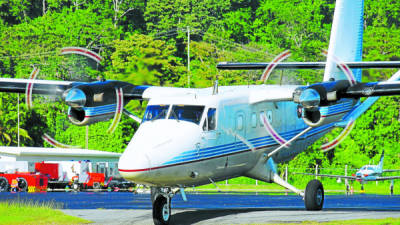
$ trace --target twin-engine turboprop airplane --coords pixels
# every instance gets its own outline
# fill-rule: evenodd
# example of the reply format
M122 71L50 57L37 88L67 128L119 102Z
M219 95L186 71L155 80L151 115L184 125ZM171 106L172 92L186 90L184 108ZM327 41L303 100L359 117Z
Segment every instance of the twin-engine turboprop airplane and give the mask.
M358 181L363 184L368 182L369 181L380 181L389 180L400 179L400 176L382 176L383 173L390 172L399 172L400 170L387 169L383 169L384 151L382 151L381 157L379 162L378 165L365 165L360 168L356 173L351 176L336 175L324 174L319 174L316 176L322 177L341 178L350 180L354 180ZM307 173L301 173L299 174L310 175L315 176L315 174Z
M137 183L151 186L151 200L153 204L153 218L155 224L168 224L171 216L171 199L179 190L185 200L184 188L196 186L241 176L278 184L302 196L307 210L321 210L324 202L324 192L322 184L317 180L310 181L304 191L298 189L281 179L277 172L277 164L291 160L318 139L335 127L343 127L355 120L373 104L380 96L400 94L399 72L386 82L361 83L361 68L377 68L400 67L400 62L362 62L363 0L337 0L328 52L327 63L316 62L278 63L279 59L271 63L220 63L217 68L224 69L321 68L326 67L323 82L306 86L284 85L257 85L212 87L202 89L138 86L118 81L76 82L12 79L0 78L0 91L60 96L69 107L68 116L71 122L78 125L83 125L118 117L123 111L123 107L129 100L138 99L149 101L140 126L119 161L119 171L124 178ZM360 102L360 97L368 97L366 101Z

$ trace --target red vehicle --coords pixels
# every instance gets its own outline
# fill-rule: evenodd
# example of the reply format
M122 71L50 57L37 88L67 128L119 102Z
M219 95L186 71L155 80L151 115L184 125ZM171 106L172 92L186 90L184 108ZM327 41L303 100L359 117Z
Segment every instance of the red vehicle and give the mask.
M71 178L67 177L64 172L61 168L60 163L48 163L42 162L40 163L35 163L35 171L39 173L47 176L49 180L49 188L53 189L58 188L64 188L68 185L74 189L100 189L104 187L105 175L102 173L93 173L82 170L80 170L80 175L79 173ZM64 174L64 176L60 177L60 174Z
M47 191L48 183L48 178L45 176L41 174L37 174L28 172L15 172L17 173L8 174L4 173L0 173L0 192L12 191L19 192L19 191L26 192L24 191L33 192L40 192Z
M134 186L134 184L126 181L116 175L116 165L112 165L108 163L92 163L88 161L66 161L44 162L40 162L32 164L32 168L28 166L29 163L25 161L21 161L17 163L13 163L3 164L3 172L0 172L0 192L11 191L23 191L36 192L50 190L63 190L68 187L75 190L94 189L101 189L106 188L127 190ZM29 171L30 172L17 172L20 171Z

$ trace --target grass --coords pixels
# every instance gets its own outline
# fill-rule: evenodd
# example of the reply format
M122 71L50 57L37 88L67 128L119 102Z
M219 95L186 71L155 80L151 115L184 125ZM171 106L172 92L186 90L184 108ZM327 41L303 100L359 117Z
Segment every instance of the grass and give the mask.
M23 224L25 225L32 224L83 224L91 223L92 222L83 219L67 215L58 210L53 208L60 208L54 203L48 203L26 202L17 201L15 202L0 202L0 224Z

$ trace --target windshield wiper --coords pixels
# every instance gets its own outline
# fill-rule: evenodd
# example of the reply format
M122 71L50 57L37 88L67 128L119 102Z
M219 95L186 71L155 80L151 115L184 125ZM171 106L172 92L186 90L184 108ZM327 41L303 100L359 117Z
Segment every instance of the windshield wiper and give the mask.
M150 120L151 121L153 121L158 118L163 114L166 115L164 114L166 111L166 109L163 109L159 114Z
M178 123L179 121L179 119L174 110L171 110L171 112L176 119Z

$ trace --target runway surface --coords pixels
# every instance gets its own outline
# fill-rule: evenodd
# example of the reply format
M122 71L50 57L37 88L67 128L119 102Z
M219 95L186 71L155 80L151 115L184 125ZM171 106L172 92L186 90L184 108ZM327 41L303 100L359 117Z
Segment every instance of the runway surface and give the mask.
M293 195L233 194L229 193L225 194L187 194L188 202L184 202L179 194L172 199L172 224L241 224L282 222L319 221L344 220L350 219L400 217L400 195L389 196L385 195L355 195L351 196L339 195L329 195L325 196L324 210L319 212L304 211L304 203L300 197ZM93 221L98 224L152 224L150 194L135 194L127 192L96 192L56 193L0 193L0 201L8 200L50 202L54 203L66 213Z

